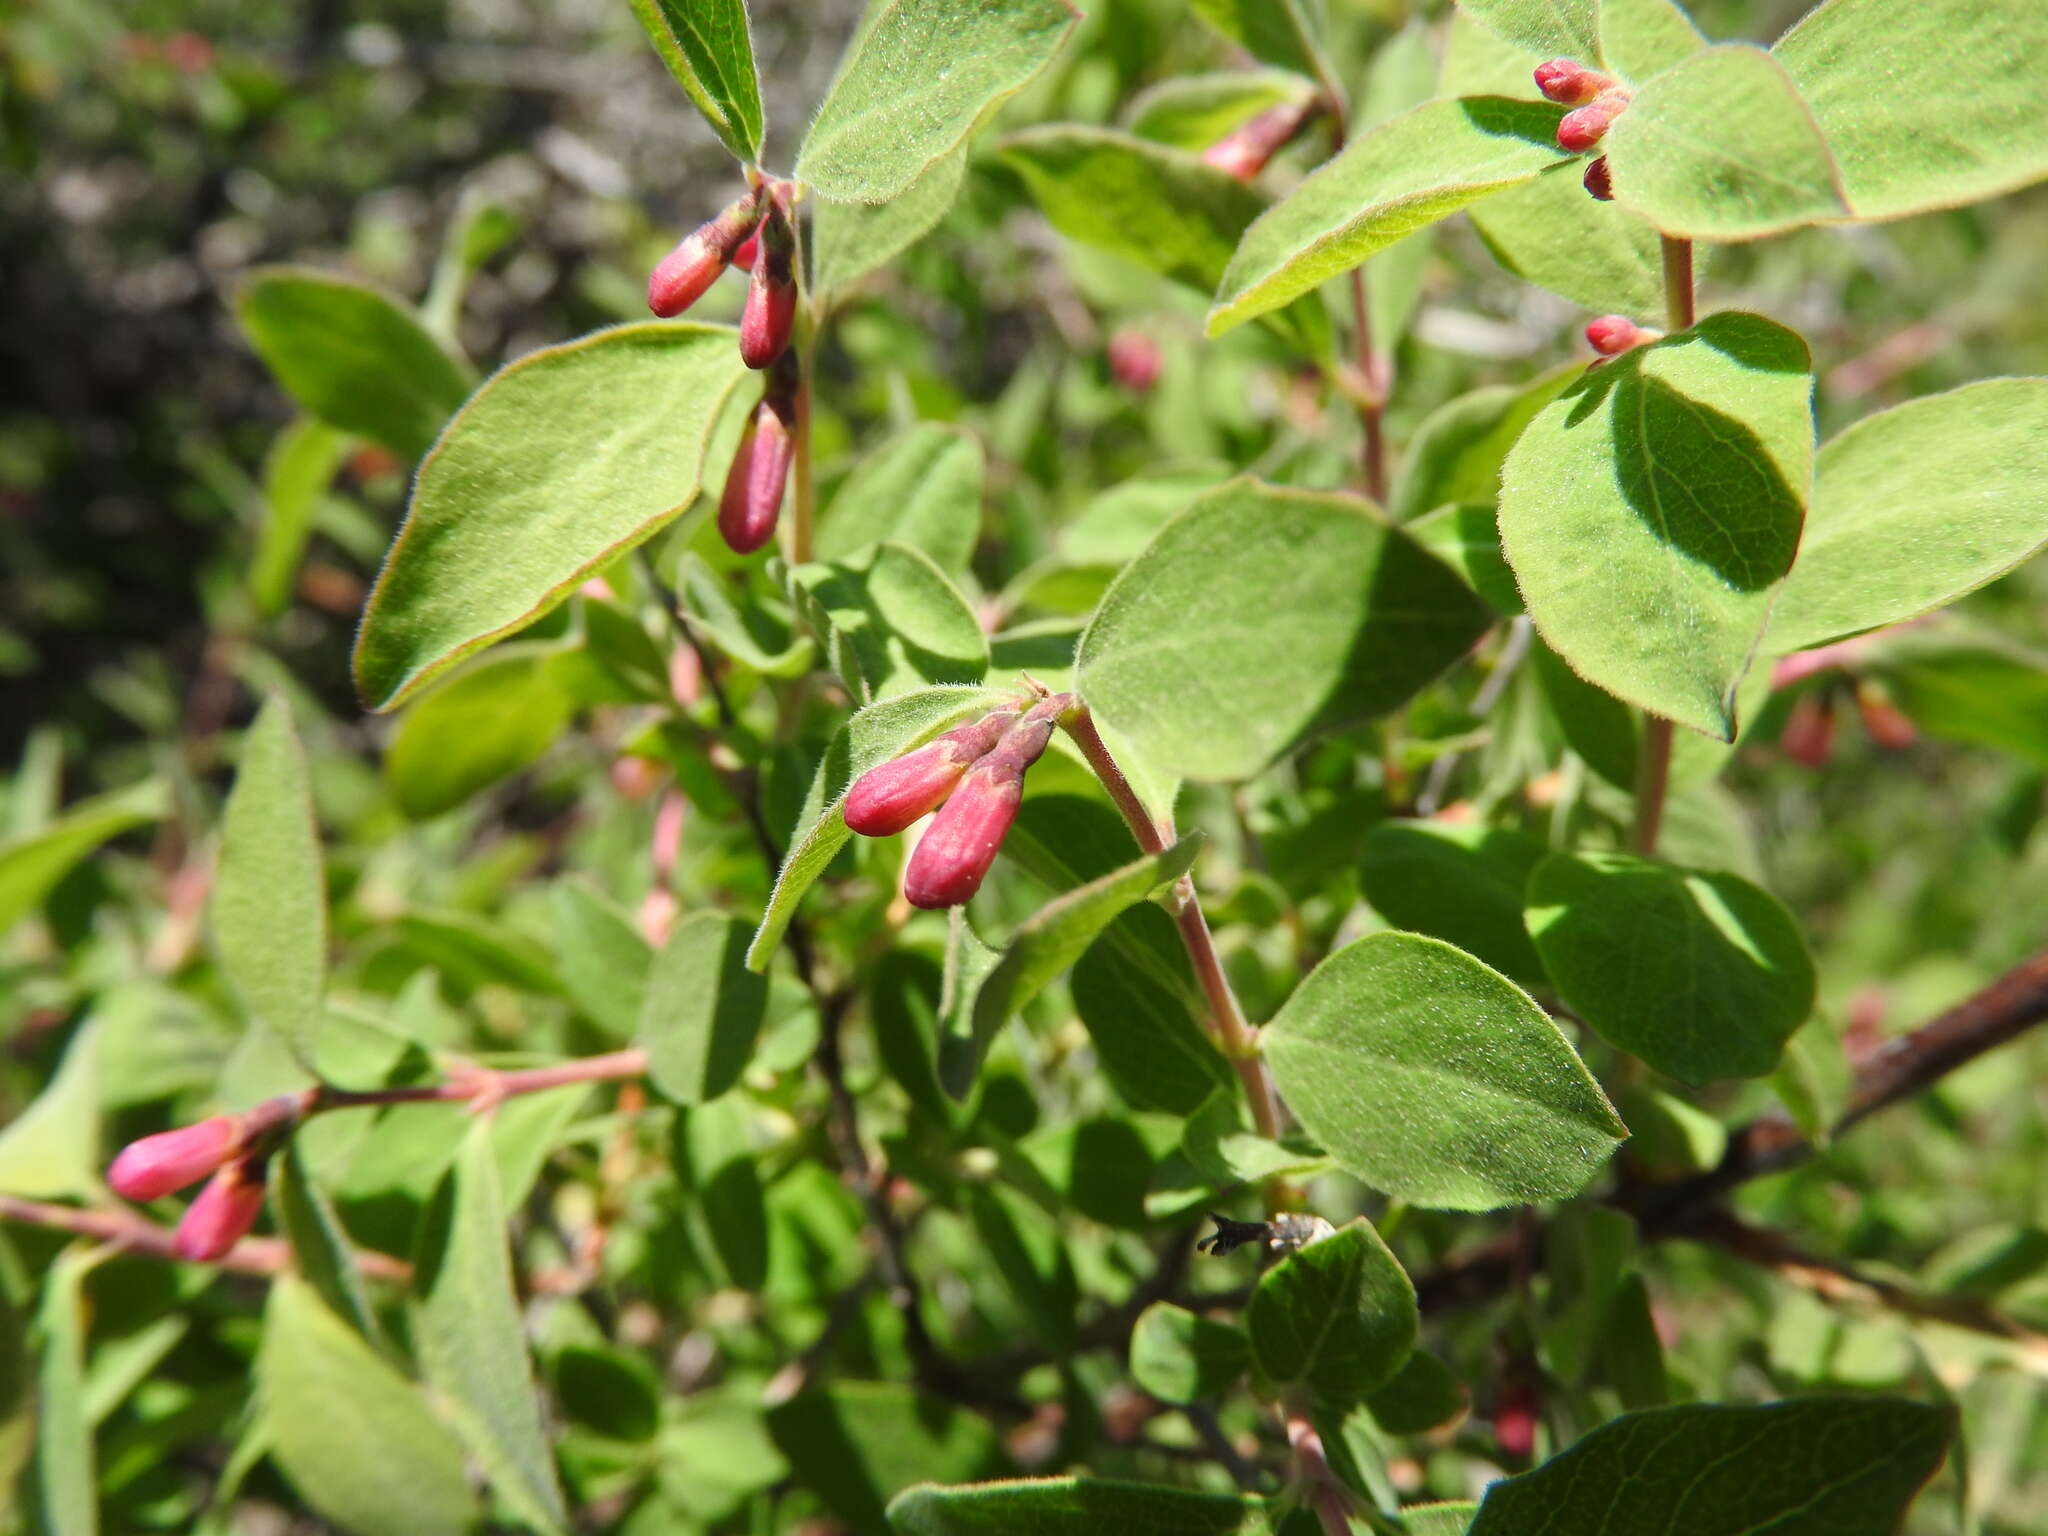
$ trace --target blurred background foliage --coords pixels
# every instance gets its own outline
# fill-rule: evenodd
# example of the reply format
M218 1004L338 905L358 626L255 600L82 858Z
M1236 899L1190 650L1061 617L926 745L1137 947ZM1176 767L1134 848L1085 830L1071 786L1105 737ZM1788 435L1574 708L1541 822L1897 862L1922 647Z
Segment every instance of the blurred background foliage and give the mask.
M693 781L684 751L621 757L636 722L589 691L530 768L445 812L413 820L379 759L402 724L361 715L345 663L360 603L404 504L405 470L360 443L313 509L313 536L274 610L251 589L266 522L265 463L293 410L236 331L229 298L252 265L288 260L349 273L416 301L457 244L475 269L459 308L460 345L482 367L643 312L642 275L672 241L736 192L729 159L677 94L617 0L5 1L0 29L0 761L16 765L1 811L19 834L83 797L164 775L178 813L76 866L0 950L1 1122L38 1094L92 1028L108 1147L208 1105L224 1070L261 1082L179 891L260 690L289 688L313 752L341 953L329 1046L344 1079L424 1074L424 1046L464 1051L589 1051L606 1046L554 957L565 871L631 912L654 893L652 770L681 776L693 814L669 885L681 902L758 909L767 875L715 780ZM540 1353L591 1529L783 1530L829 1509L858 1530L861 1493L791 1480L786 1443L879 1433L930 1476L1088 1461L1101 1473L1177 1477L1181 1459L1117 1428L1130 1394L1116 1351L1079 1351L991 1270L988 1245L1023 1217L955 1212L957 1152L1072 1160L1037 1129L1113 1123L1100 1079L1051 1069L1086 1056L1056 988L1033 1011L1032 1050L1009 1042L952 1140L934 1135L863 1036L850 1045L893 1167L932 1200L915 1242L952 1342L985 1382L1039 1405L1002 1443L966 1410L894 1426L903 1401L841 1401L842 1423L767 1429L752 1404L864 1272L858 1208L830 1174L803 1066L819 1021L787 996L749 1079L749 1113L621 1116L578 1093L542 1131L561 1151L525 1206L524 1261L584 1305L543 1307ZM1105 574L1061 542L1106 488L1134 478L1201 485L1237 467L1309 487L1348 483L1356 424L1256 326L1203 343L1201 298L1051 233L982 134L962 198L933 237L858 286L826 334L817 442L826 494L868 448L916 419L962 422L989 447L989 513L973 572L992 618L1059 636L1090 606ZM1980 683L1904 657L1872 676L1919 724L1911 743L1885 747L1849 721L1818 769L1773 745L1792 701L1773 701L1721 782L1674 805L1672 837L1756 870L1801 919L1820 963L1824 1008L1798 1059L1824 1098L1842 1047L1915 1025L2038 946L2048 914L2048 713L2000 674ZM1370 823L1449 747L1469 747L1458 789L1543 831L1551 814L1617 816L1598 780L1556 786L1560 749L1525 670L1482 732L1464 675L1424 695L1397 729L1354 732L1232 796L1193 792L1187 814L1220 849L1204 872L1234 977L1254 1018L1276 1006L1303 960L1384 923L1359 900L1355 864ZM1984 376L2048 373L2048 187L1962 210L1715 251L1703 304L1758 309L1804 331L1816 354L1822 439L1870 411ZM1961 1402L1966 1443L1913 1531L2048 1532L2048 1432L2040 1356L1825 1302L1709 1247L1672 1242L1642 1260L1675 1392L1729 1400L1822 1386L1897 1387ZM1807 1168L1745 1189L1742 1209L1828 1252L2048 1324L2048 1040L1983 1060ZM260 1285L120 1258L88 1275L108 1528L185 1530L244 1463L237 1446ZM1586 313L1500 269L1462 217L1434 236L1389 415L1396 455L1431 409L1479 385L1522 382L1572 357ZM1232 60L1177 0L1094 0L1082 33L1002 120L1113 122L1151 82ZM356 1240L396 1254L462 1130L458 1113L392 1110L323 1157ZM852 0L755 0L773 168L781 169L857 15ZM1483 1396L1458 1431L1379 1444L1403 1497L1459 1497L1503 1464ZM1538 1295L1465 1314L1431 1340L1467 1384L1489 1384L1570 1301ZM2037 680L2048 639L2048 583L2038 561L1969 599L1958 612ZM1147 1273L1146 1245L1115 1222L1086 1224L1043 1282L1117 1302ZM1773 1104L1770 1084L1721 1085L1635 1155L1707 1162L1720 1127ZM872 1296L834 1345L838 1375L901 1379L904 1347L894 1309ZM1329 0L1335 56L1351 82L1408 11L1396 0ZM1709 36L1769 40L1803 9L1795 0L1700 0ZM1384 1226L1417 1273L1485 1224L1415 1211ZM894 853L868 844L853 855L875 878L842 914L849 952L881 925ZM1144 392L1110 373L1107 339L1129 327L1158 341L1163 370ZM1584 1399L1553 1399L1544 1439L1565 1444L1617 1401L1597 1380ZM10 1228L1 1257L16 1280L49 1266L55 1235ZM758 765L785 823L808 766L769 758ZM915 953L892 960L894 997L926 998L936 969ZM601 1286L579 1284L577 1232L609 1229ZM243 1509L292 1507L290 1488L258 1464ZM991 887L1010 916L1045 894L1011 869ZM728 1197L766 1224L750 1240L708 1214ZM1382 1208L1333 1177L1316 1208ZM700 308L736 316L742 287L728 280Z

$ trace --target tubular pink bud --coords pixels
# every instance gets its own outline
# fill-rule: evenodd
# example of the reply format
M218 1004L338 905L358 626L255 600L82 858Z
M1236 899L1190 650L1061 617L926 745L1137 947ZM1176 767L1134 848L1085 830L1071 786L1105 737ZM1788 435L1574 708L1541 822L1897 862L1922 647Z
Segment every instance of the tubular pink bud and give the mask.
M1126 388L1139 393L1149 391L1157 381L1161 368L1161 355L1157 343L1148 334L1134 328L1126 328L1113 333L1107 345L1107 358L1112 376Z
M1556 140L1560 147L1572 153L1579 153L1590 149L1604 137L1612 124L1628 106L1630 97L1624 90L1616 89L1603 93L1590 103L1566 114L1558 125Z
M1625 316L1612 314L1596 318L1585 327L1585 336L1595 351L1605 356L1615 356L1632 348L1657 340L1662 333L1640 327Z
M759 246L759 237L758 232L750 234L735 250L731 264L738 269L751 273L756 263Z
M1867 681L1859 681L1855 690L1856 701L1865 730L1876 744L1886 749L1897 750L1912 746L1918 739L1919 732L1913 721L1894 705L1880 687Z
M264 1202L265 1170L260 1159L242 1158L217 1171L180 1220L174 1238L174 1248L181 1257L197 1262L211 1262L224 1256L253 1226Z
M1278 150L1291 141L1321 108L1320 100L1312 98L1299 102L1285 102L1262 111L1204 151L1203 161L1245 183L1254 180Z
M772 194L758 232L758 251L740 324L739 347L744 364L756 370L770 367L787 348L793 323L797 294L794 271L794 232L781 197Z
M134 1141L119 1152L108 1172L109 1185L125 1198L137 1201L154 1200L191 1184L220 1168L235 1152L242 1134L238 1117L222 1115Z
M1605 202L1613 199L1611 172L1606 156L1599 156L1588 163L1583 179L1584 188L1594 199Z
M971 767L919 841L904 872L903 892L910 904L927 910L962 905L976 893L1015 818L1021 800L1024 774L1043 752L1060 713L1072 704L1071 695L1054 695L1035 705Z
M1824 691L1805 693L1795 701L1780 731L1779 744L1788 757L1804 766L1817 769L1825 765L1832 754L1835 731L1835 714L1831 697Z
M1543 95L1552 102L1574 107L1587 104L1617 83L1613 78L1569 58L1554 58L1536 67L1534 74L1535 83Z
M656 315L667 319L685 311L711 286L759 220L760 192L752 189L682 240L651 272L648 283L648 305Z
M794 442L789 423L777 405L764 398L749 422L729 470L720 502L717 525L727 545L738 554L749 554L765 545L774 534L794 453Z
M855 782L845 798L843 813L847 826L860 835L872 837L893 836L941 804L973 763L990 751L1021 715L1017 709L995 711L976 722L946 732L921 748L871 769Z

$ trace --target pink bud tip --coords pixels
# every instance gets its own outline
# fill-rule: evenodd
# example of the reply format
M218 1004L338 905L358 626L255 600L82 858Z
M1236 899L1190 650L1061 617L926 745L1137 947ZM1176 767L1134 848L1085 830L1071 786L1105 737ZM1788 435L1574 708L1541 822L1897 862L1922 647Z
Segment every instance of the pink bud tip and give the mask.
M759 249L759 237L757 232L748 236L737 248L733 256L732 265L744 271L751 272L754 268Z
M1595 199L1601 201L1611 201L1613 197L1611 173L1608 160L1604 155L1589 161L1583 180L1584 189Z
M1555 58L1537 66L1534 72L1535 83L1543 95L1551 101L1568 106L1580 106L1590 102L1616 83L1612 78L1569 58Z
M1158 345L1150 336L1137 329L1125 328L1112 335L1107 345L1107 357L1112 376L1126 388L1139 393L1150 391L1161 373L1162 360Z
M1240 181L1248 183L1256 178L1269 156L1234 134L1208 147L1201 156L1206 163Z
M917 844L904 873L903 893L912 906L930 910L963 905L977 892L1015 818L1022 795L1021 777L1000 779L971 775L948 799Z
M725 261L721 254L707 242L700 231L685 238L651 272L648 282L648 304L653 313L663 319L683 313L708 289L724 269Z
M1864 685L1856 689L1856 700L1865 730L1878 746L1892 750L1900 750L1911 746L1918 740L1919 732L1914 722L1872 686Z
M1603 94L1590 103L1566 114L1558 125L1556 140L1560 147L1571 153L1579 153L1590 149L1603 139L1613 122L1627 108L1629 97L1618 90Z
M787 348L792 328L797 295L793 282L776 279L770 275L768 262L757 261L740 322L739 349L746 367L758 370L771 366Z
M950 730L926 745L867 771L848 791L842 812L849 828L862 836L879 837L896 834L941 804L972 764L987 754L1019 718L1017 709L997 710L971 724Z
M787 424L778 408L765 399L755 410L730 467L720 501L718 525L722 537L734 552L747 555L763 547L775 533L795 446Z
M122 1149L109 1169L108 1181L113 1189L128 1200L143 1201L157 1199L215 1172L233 1154L240 1135L236 1117L216 1116L188 1126L139 1139Z
M1300 101L1285 101L1262 111L1204 151L1203 161L1245 183L1254 180L1277 152L1299 134L1305 125L1322 110L1323 103L1317 98Z
M1810 692L1798 697L1787 716L1779 736L1779 745L1789 758L1809 768L1817 769L1825 765L1832 754L1835 731L1835 716L1831 702L1823 692Z
M263 1206L264 1180L261 1164L245 1160L236 1162L217 1172L189 1207L174 1233L174 1250L183 1258L197 1262L212 1262L224 1256L252 1228Z
M1660 333L1640 327L1623 315L1606 315L1595 319L1585 327L1585 336L1595 351L1605 356L1615 356L1637 346L1656 340Z

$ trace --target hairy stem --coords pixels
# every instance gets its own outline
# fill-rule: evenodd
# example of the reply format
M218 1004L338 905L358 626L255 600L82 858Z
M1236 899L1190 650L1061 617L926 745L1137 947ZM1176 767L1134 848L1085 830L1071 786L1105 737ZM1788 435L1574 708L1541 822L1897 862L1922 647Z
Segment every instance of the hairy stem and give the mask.
M104 1241L128 1253L188 1263L176 1250L174 1232L131 1212L85 1209L0 1194L0 1220L58 1230ZM216 1267L245 1274L273 1277L296 1266L289 1244L278 1239L247 1237L237 1242L229 1252L213 1262ZM397 1284L406 1284L411 1278L411 1265L376 1251L360 1250L355 1254L359 1270L367 1277Z
M474 1101L479 1110L492 1107L506 1098L577 1083L641 1077L648 1071L649 1056L643 1048L632 1048L543 1067L508 1071L480 1068L463 1072L444 1083L365 1090L346 1090L325 1086L313 1090L308 1112L396 1103Z

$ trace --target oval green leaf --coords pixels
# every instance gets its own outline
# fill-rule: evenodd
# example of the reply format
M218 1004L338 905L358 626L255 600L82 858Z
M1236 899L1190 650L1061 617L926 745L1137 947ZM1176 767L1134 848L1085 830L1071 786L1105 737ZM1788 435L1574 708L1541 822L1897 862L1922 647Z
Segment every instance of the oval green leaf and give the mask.
M979 536L986 457L979 439L961 427L939 422L921 422L869 454L843 482L821 523L816 545L819 560L841 560L887 540L921 551L949 574L965 571Z
M384 774L405 816L418 820L435 817L460 805L480 791L537 761L553 744L574 713L574 701L556 682L547 656L530 647L517 647L485 658L416 698L405 712L385 754Z
M839 202L820 197L813 207L810 246L813 288L821 295L837 290L896 257L933 229L953 206L965 181L969 155L965 144L928 167L912 185L886 204Z
M791 591L823 645L830 665L857 700L868 703L933 684L977 684L989 667L987 639L965 597L929 555L900 544L882 542L838 562L806 564L790 572Z
M1250 1364L1251 1352L1247 1336L1238 1328L1196 1314L1162 1300L1151 1304L1141 1313L1133 1329L1130 1344L1130 1370L1139 1386L1164 1402L1188 1403L1215 1396L1228 1389Z
M1420 1321L1412 1283L1374 1228L1361 1217L1329 1236L1306 1245L1277 1264L1260 1279L1245 1312L1252 1354L1260 1375L1275 1387L1306 1386L1323 1406L1342 1409L1355 1404L1392 1377L1415 1346Z
M768 1002L765 978L747 968L745 954L749 933L746 925L724 913L709 910L692 913L678 921L647 973L639 1030L639 1042L649 1050L649 1074L657 1089L675 1102L695 1104L717 1098L738 1081L752 1054Z

